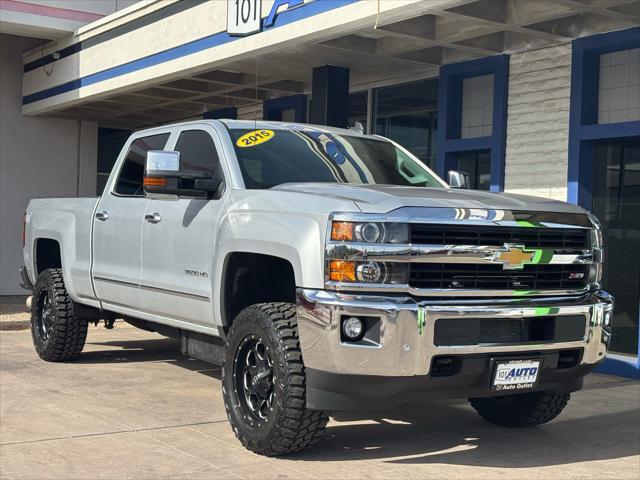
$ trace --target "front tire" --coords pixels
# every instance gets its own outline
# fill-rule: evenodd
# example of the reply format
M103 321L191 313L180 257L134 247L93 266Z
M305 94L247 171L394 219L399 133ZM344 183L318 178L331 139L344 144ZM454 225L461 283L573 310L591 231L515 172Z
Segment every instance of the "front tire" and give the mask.
M69 296L65 286L61 269L52 268L44 271L39 275L34 288L31 310L31 328L33 343L36 351L40 358L46 361L55 362L67 361L76 358L81 353L86 339L88 326L87 321L74 316L73 302Z
M508 427L528 427L540 425L549 422L559 415L566 406L570 398L570 394L557 394L551 391L542 391L523 394L489 398L478 398L470 399L470 403L480 416L491 423Z
M306 449L321 438L328 419L328 412L307 410L306 405L306 377L298 337L295 305L287 303L263 303L247 307L235 319L227 337L225 362L222 371L222 383L225 408L235 435L246 448L258 454L269 456L285 455Z

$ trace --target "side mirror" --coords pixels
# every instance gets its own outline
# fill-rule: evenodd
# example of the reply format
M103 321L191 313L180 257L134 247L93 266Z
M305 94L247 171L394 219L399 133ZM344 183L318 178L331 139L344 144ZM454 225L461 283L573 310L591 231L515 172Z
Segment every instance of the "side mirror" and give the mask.
M145 168L145 176L160 176L174 174L180 171L180 152L173 151L151 150L147 152Z
M448 183L451 188L457 188L470 189L470 178L468 172L452 171L448 171Z
M209 198L217 193L222 183L223 179L213 179L210 173L205 171L185 171L181 170L180 152L151 150L147 152L143 184L145 195L162 194Z

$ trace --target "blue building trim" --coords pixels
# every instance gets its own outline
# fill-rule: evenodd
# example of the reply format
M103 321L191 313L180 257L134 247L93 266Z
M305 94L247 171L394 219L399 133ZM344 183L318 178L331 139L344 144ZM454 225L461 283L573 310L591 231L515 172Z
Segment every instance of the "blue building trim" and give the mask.
M631 378L640 379L640 362L636 356L636 358L615 354L609 354L603 363L598 366L594 371L600 373L614 375Z
M227 107L215 110L208 111L203 114L203 119L237 119L237 107L233 106L229 106L231 107Z
M202 38L113 67L49 88L27 95L23 97L23 105L25 105L75 90L120 76L144 69L235 41L240 40L244 37L231 36L225 31L206 36ZM313 2L302 4L278 14L272 24L264 27L263 31L271 30L289 24L338 8L352 4L360 0L318 0Z
M628 138L640 135L640 121L633 121L598 125L599 58L600 54L640 47L640 26L628 29L574 40L572 46L571 87L571 96L569 130L568 167L568 186L567 201L581 205L589 211L592 207L592 164L595 153L595 145L597 141Z
M600 54L640 47L640 26L623 30L574 40L572 44L571 93L568 157L568 182L567 201L577 204L588 210L592 210L593 175L592 174L597 142L616 139L627 139L640 136L640 121L632 121L616 123L598 124L598 107ZM613 354L609 355L605 361L596 371L640 379L640 346L636 358Z
M283 112L291 109L295 110L294 121L300 123L305 123L307 120L307 96L303 94L298 94L294 95L281 97L264 101L263 106L263 120L281 121Z
M457 156L465 152L480 151L489 151L491 156L491 191L499 192L504 190L504 171L506 147L507 109L508 90L509 55L497 55L489 57L453 64L445 65L440 68L438 103L437 157L436 166L437 171L444 179L447 171L457 169ZM494 78L492 135L484 137L461 139L462 109L462 86L463 78L492 74Z

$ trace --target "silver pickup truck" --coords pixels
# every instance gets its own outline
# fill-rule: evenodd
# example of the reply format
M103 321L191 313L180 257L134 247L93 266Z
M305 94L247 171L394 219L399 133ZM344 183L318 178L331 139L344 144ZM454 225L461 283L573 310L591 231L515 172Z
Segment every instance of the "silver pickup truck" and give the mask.
M247 448L264 455L277 455L300 451L320 438L331 410L364 410L386 408L427 398L467 398L485 420L504 426L533 426L557 417L591 370L606 357L613 298L600 289L602 242L597 219L580 207L548 199L451 188L419 160L395 142L355 131L289 123L213 120L178 124L137 132L126 142L100 198L39 199L30 201L25 216L23 286L34 291L30 298L33 342L42 360L63 362L81 355L89 323L103 320L108 328L120 317L134 326L181 339L182 353L223 365L222 389L228 417L238 438ZM451 171L450 182L464 183L464 175Z

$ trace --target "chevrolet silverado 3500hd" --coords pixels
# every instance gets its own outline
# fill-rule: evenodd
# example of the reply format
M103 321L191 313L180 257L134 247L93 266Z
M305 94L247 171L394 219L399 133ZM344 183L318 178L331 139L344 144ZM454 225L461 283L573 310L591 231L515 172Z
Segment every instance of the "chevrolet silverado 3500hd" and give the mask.
M41 359L64 362L79 356L84 346L88 323L122 318L138 327L181 339L183 353L223 365L222 389L228 417L239 440L249 449L268 456L300 451L320 438L331 410L387 408L426 398L467 398L484 419L504 426L533 426L555 418L567 403L570 393L581 388L584 376L606 357L613 299L600 288L602 241L597 219L578 206L541 198L451 188L414 156L391 140L354 131L307 125L257 121L210 120L164 126L134 133L124 146L100 198L38 199L30 201L25 216L23 286L33 290L31 309L33 343ZM461 183L465 176L452 171L451 179Z

